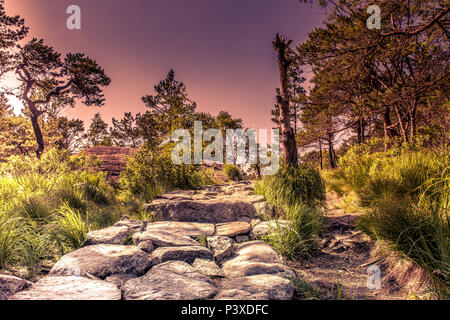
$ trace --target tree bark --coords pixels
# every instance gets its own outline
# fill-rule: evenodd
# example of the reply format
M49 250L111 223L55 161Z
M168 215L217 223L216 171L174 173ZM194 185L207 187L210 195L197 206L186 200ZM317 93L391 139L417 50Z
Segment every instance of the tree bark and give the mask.
M408 141L408 136L403 120L402 115L397 105L396 104L395 109L398 119L401 135L402 137L404 142L407 143Z
M322 145L322 141L323 140L319 139L319 145L320 161L320 169L323 170L323 154Z
M38 146L36 150L36 155L38 159L40 159L45 148L44 140L43 137L41 129L39 123L39 113L34 104L32 103L28 105L31 114L30 117L37 144Z
M290 105L288 82L288 72L291 62L287 56L288 49L292 41L287 41L277 33L274 43L273 41L274 48L277 52L280 77L280 93L278 100L280 107L281 144L285 162L290 165L296 167L298 166L298 156L294 131L291 126L290 117L290 112L289 103Z
M334 135L330 134L328 136L329 153L329 157L330 165L331 169L335 169L336 167L336 155L334 151L333 136Z

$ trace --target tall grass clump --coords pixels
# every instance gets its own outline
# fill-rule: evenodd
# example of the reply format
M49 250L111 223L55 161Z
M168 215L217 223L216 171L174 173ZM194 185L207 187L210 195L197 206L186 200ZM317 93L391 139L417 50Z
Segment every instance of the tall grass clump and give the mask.
M326 198L325 185L317 169L304 164L296 168L288 166L283 166L277 174L263 178L255 184L255 192L260 195L263 195L267 202L274 206L280 217L287 221L276 222L276 227L271 230L271 233L262 239L271 244L278 253L292 260L308 257L316 247L318 236L323 228L323 218L322 205Z
M285 213L286 222L277 222L268 235L263 237L263 240L267 241L278 253L291 260L298 260L304 258L309 257L312 251L316 249L318 234L322 231L323 225L323 214L319 208L298 204L294 206L286 208Z
M298 204L304 204L314 206L323 203L326 198L326 193L325 184L318 170L316 168L303 164L296 168L289 166L283 166L275 175L266 177L256 183L255 188L256 193L264 196L267 201L271 204L278 207L294 207Z
M83 245L88 231L109 226L119 220L127 206L117 200L118 192L107 182L105 173L96 173L95 160L81 156L72 156L67 151L51 150L42 155L41 159L13 156L0 166L0 269L8 269L15 270L27 268L31 278L42 260L57 260L61 254L78 248Z
M239 181L243 180L243 177L240 169L235 165L230 164L226 164L224 167L224 173L229 180L234 181Z
M419 192L414 191L413 195L409 195L395 200L389 197L383 197L377 200L376 204L371 206L371 210L359 220L360 225L363 230L374 238L386 241L391 245L394 250L400 252L425 270L434 284L435 292L439 297L448 299L450 295L450 242L449 196L450 184L450 176L445 172L446 177L430 179L423 184Z
M55 211L55 218L53 224L53 231L55 238L60 246L62 253L80 248L85 244L89 230L89 216L83 217L79 212L74 210L66 204Z

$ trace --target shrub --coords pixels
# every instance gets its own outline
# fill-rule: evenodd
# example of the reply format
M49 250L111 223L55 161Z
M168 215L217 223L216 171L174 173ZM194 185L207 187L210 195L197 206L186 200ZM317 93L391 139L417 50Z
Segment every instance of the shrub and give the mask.
M118 221L128 206L118 203L116 190L108 184L104 173L95 173L95 163L92 159L81 156L72 156L65 151L51 150L38 159L31 157L12 157L0 167L0 268L8 268L27 267L31 277L42 259L57 259L58 255L77 248L83 245L88 230L106 227Z
M325 184L317 169L306 164L302 164L297 168L286 166L282 167L275 175L266 177L260 181L255 186L255 190L257 194L263 195L270 204L280 207L294 207L299 204L302 204L314 206L318 204L322 204L326 197Z
M326 194L325 185L317 169L304 164L296 168L286 166L282 167L276 175L266 177L255 184L255 192L260 195L264 196L267 202L276 207L279 214L286 218L287 224L279 224L263 239L271 244L278 253L290 259L300 259L309 256L311 252L315 249L318 235L323 228L323 214L320 208L326 198Z
M450 239L450 222L448 213L450 177L446 177L430 180L423 185L419 194L414 196L406 196L402 198L383 197L377 201L375 205L371 207L371 211L362 217L359 222L362 229L374 238L388 241L394 249L400 252L420 266L427 272L434 283L437 295L448 299L450 292L448 291L450 278L450 245L448 239ZM430 192L431 188L440 191Z
M135 156L130 157L127 163L125 171L121 174L120 183L122 190L129 193L140 197L149 202L157 195L168 190L179 189L186 190L193 189L197 189L206 184L211 184L212 180L205 172L200 169L200 166L183 164L177 165L172 162L170 145L156 150L151 150L145 147L140 150Z
M226 176L229 179L233 181L240 181L244 179L240 170L236 165L228 164L224 166L224 172Z
M286 214L287 224L277 223L269 235L265 236L263 240L267 241L278 253L289 259L294 260L301 259L309 256L312 251L316 248L317 238L323 227L323 215L318 208L315 208L303 205L294 205L296 206L286 208Z
M358 195L359 204L365 208L365 213L359 220L360 227L374 239L383 240L390 244L393 250L400 252L406 257L421 267L427 272L435 285L435 293L441 297L449 297L448 287L450 276L449 260L450 248L448 240L450 236L448 213L449 169L449 153L445 150L428 151L424 150L396 150L385 153L371 153L370 148L362 145L350 149L349 153L342 158L341 167L336 171L325 175L336 185L340 185L338 189L345 190L344 195L350 197L354 193Z

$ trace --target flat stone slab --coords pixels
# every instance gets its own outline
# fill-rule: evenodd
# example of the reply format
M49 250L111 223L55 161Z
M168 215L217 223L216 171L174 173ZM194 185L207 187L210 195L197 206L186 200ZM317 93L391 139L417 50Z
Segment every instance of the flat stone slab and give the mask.
M129 280L122 286L123 298L126 300L204 300L213 298L217 294L218 290L210 278L200 273L187 263L178 261L175 261L162 264L154 267L145 275L139 278Z
M241 198L232 199L222 198L216 198L218 199L204 200L177 200L161 199L153 201L151 204L147 205L147 210L156 213L157 219L167 221L190 221L212 223L222 223L242 220L242 217L253 218L257 213L255 208L252 203L242 201Z
M108 245L98 245L90 246L79 249L64 256L58 261L50 271L50 275L73 276L94 276L98 278L103 279L113 274L129 274L142 275L153 265L152 261L148 255L137 247L133 246L113 245Z
M215 231L215 225L207 223L183 222L167 221L165 222L158 222L152 223L147 225L145 232L150 233L156 232L160 231L169 233L173 235L178 235L185 236L193 238L200 236L212 236Z
M241 245L236 252L235 256L231 259L225 262L223 266L223 270L227 278L236 278L264 274L270 274L291 276L292 272L286 266L282 264L277 254L269 244L261 241L253 241Z
M114 284L98 280L93 280L82 277L70 276L67 277L51 276L42 279L36 283L30 288L24 291L22 291L12 296L10 300L121 300L121 292Z
M213 261L208 260L200 259L197 258L192 265L196 270L203 274L207 276L214 277L223 277L225 276L221 268Z
M265 275L258 275L240 278L224 282L219 293L215 299L220 300L289 300L293 299L295 288L291 280L273 275Z
M187 236L180 234L175 234L165 231L152 231L146 230L145 232L137 233L133 235L133 239L135 243L139 245L142 241L151 241L155 248L162 247L168 247L191 246L200 246L200 243Z
M127 238L130 234L130 229L126 226L112 226L107 228L90 232L87 235L87 244L91 245L104 244L111 244L124 245Z
M249 223L243 222L228 222L230 223L226 223L218 224L216 226L216 235L219 236L223 236L232 237L249 233L252 229L251 225Z
M23 279L16 277L13 276L0 274L0 301L5 300L6 300L13 295L28 288L32 285L32 283Z
M163 263L169 261L183 261L188 263L192 263L198 258L209 260L213 260L213 255L211 251L204 247L200 246L190 246L186 247L165 247L156 249L152 254L152 256L157 263Z
M220 263L234 254L234 242L231 238L223 236L215 236L211 237L208 237L207 240L209 248L213 251L214 257L215 260Z

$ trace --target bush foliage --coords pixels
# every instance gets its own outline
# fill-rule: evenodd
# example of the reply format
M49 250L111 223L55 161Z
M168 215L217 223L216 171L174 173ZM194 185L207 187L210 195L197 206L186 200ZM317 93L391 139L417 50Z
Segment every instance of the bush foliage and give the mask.
M366 209L359 222L362 229L375 239L387 241L394 250L401 252L404 256L423 268L434 282L436 294L442 297L449 297L450 265L449 261L450 247L448 240L450 236L450 229L448 208L450 169L450 158L447 150L395 150L384 153L372 153L369 145L360 145L352 148L340 161L340 168L332 172L325 173L331 189L343 195L358 194L359 205Z

